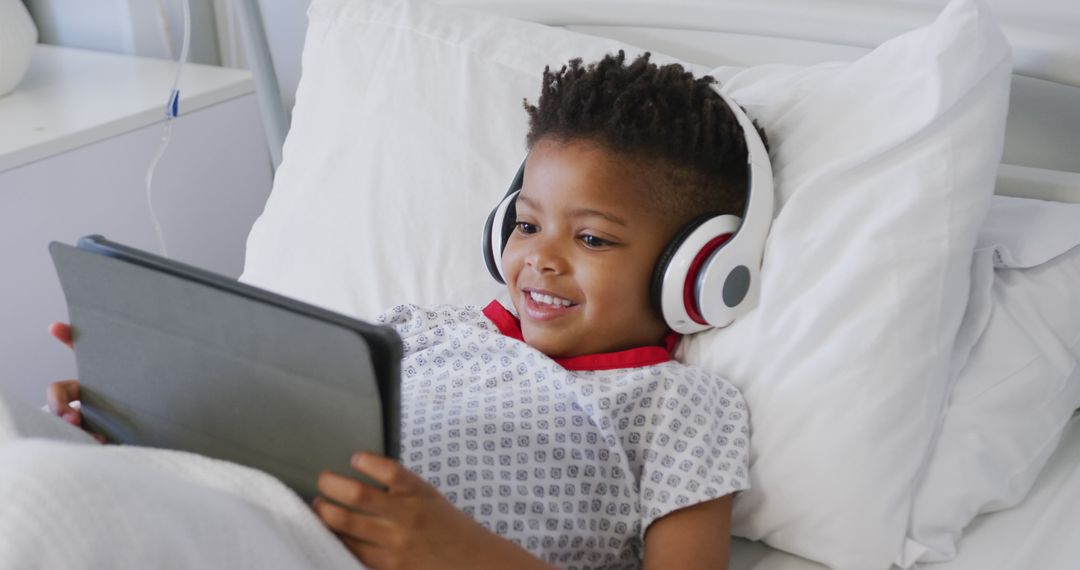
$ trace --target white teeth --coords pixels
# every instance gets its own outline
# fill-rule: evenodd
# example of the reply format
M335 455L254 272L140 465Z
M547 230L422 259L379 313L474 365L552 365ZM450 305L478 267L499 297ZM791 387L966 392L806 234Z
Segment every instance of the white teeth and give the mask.
M572 303L571 301L548 295L539 294L535 292L530 292L530 296L535 302L558 306L569 307Z

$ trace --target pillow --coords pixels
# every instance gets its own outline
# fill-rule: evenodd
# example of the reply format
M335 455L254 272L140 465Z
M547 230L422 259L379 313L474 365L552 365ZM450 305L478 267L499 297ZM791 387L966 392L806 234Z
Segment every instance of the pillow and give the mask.
M1065 204L1026 199L995 196L988 220L980 233L972 271L973 289L964 323L975 322L980 334L952 391L948 411L924 479L915 497L909 531L909 551L920 563L953 559L962 529L977 515L1016 506L1029 492L1080 401L1080 298L1075 287L1080 281L1080 204Z
M725 329L710 331L686 339L680 348L685 361L722 372L742 390L752 414L751 488L735 502L733 532L839 568L884 568L902 558L911 502L944 411L951 373L951 357L970 290L970 267L976 234L988 208L1001 149L1010 73L1009 46L980 4L953 1L932 25L898 37L849 65L750 69L734 76L725 85L735 99L748 106L775 142L772 155L780 208L773 223L762 270L762 290L758 309Z
M1042 264L1076 247L1080 242L1080 204L1064 203L995 195L990 213L979 234L977 248L992 251L994 266L998 268L1031 268ZM1080 195L1080 186L1075 190Z
M486 304L504 289L489 277L481 255L480 238L486 217L503 195L526 152L527 117L521 99L537 100L544 65L560 66L575 56L591 61L624 47L622 43L535 24L418 2L314 0L309 9L309 23L293 117L270 199L249 235L244 272L241 279L330 309L370 319L394 304Z
M760 308L728 329L685 338L680 353L687 361L721 371L743 389L751 408L754 488L737 497L732 531L838 568L886 568L901 555L914 488L941 417L948 388L949 357L966 303L976 229L985 215L1001 150L1009 79L1009 48L981 5L958 0L932 25L899 37L853 63L810 67L766 66L735 73L727 89L771 135L779 207L766 255ZM392 303L484 303L503 290L488 277L477 245L484 219L503 194L524 153L525 113L518 107L523 96L535 101L543 68L578 56L589 62L625 46L617 42L483 14L413 2L316 0L312 6L294 117L272 196L249 238L244 280L339 311L368 318Z

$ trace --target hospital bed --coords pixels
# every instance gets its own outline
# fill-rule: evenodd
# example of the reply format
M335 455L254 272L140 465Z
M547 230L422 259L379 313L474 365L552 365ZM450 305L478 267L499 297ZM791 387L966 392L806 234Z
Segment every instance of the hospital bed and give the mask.
M751 408L754 488L736 501L731 568L739 570L918 567L957 570L992 568L1073 568L1080 564L1080 422L1072 414L1080 404L1080 300L1074 290L1080 278L1080 135L1080 11L1069 2L870 1L568 2L415 2L318 0L312 3L293 115L271 199L251 233L243 280L365 319L393 302L485 302L500 293L486 278L476 243L483 221L524 153L522 96L534 101L543 64L558 66L574 55L589 60L621 48L712 75L769 131L780 205L766 256L762 304L755 319L684 341L679 358L719 370L742 388ZM256 474L247 473L257 490L215 482L215 492L235 492L275 522L241 533L266 560L337 564L326 537ZM262 90L270 128L288 123L272 89ZM224 468L200 464L183 472L204 484ZM264 52L257 70L262 86L277 84ZM302 544L286 556L275 550L291 540ZM255 518L223 508L216 516ZM116 450L117 462L128 461L131 450ZM154 464L175 467L171 459L155 456ZM797 287L779 283L802 276Z
M1065 536L1080 523L1066 504L1076 505L1075 429L1064 426L1080 402L1080 376L1076 372L1078 321L1075 269L1057 274L1076 254L1076 202L1080 202L1080 46L1077 9L1062 2L992 2L973 13L946 2L469 2L439 3L471 10L469 14L422 7L357 9L329 2L313 3L293 121L271 202L250 235L245 279L346 312L369 316L393 302L482 302L498 294L474 255L475 232L523 152L521 98L535 99L539 68L626 48L715 75L770 133L781 208L823 218L821 225L776 217L763 271L807 282L807 287L764 285L760 322L690 339L680 353L684 360L722 371L740 385L751 407L758 489L739 498L735 512L733 568L873 567L936 564L943 568L1067 568L1080 556ZM861 254L844 249L843 261L788 245L808 237L845 248L845 232L830 237L827 219L871 241L902 226L896 242L916 255L937 255L919 239L955 240L960 225L977 232L974 255L949 256L935 278L956 279L956 295L929 291L897 267L912 260L895 251L894 264L875 271L897 275L850 289L843 300L807 288L816 282L839 292L850 286L849 273L818 271L819 266L857 267ZM1002 148L951 174L998 194L989 202L931 201L958 216L936 222L930 209L907 221L884 221L899 193L967 185L928 173L940 165L907 153L976 154L999 143ZM885 305L910 307L940 302L923 316L934 322L919 333L901 330L919 317L903 308L850 337L844 330L852 313L875 314ZM947 345L949 366L902 371L900 340L858 345L876 334L909 334L912 359ZM785 398L788 393L829 411L858 407L863 416L838 419L825 430L819 417ZM791 356L824 352L840 344L852 353L808 363ZM1018 283L1036 275L1057 284L1036 294ZM821 382L841 396L830 400L810 393L806 384ZM962 222L964 208L990 208L987 220ZM348 218L310 204L310 188ZM851 371L865 365L881 383L875 389ZM963 76L995 65L999 48L1010 69ZM1002 29L1005 47L974 28ZM343 153L332 172L320 158L328 152ZM280 275L282 264L319 280ZM325 95L327 91L358 93L347 103ZM996 91L1008 91L1007 112L991 98ZM779 355L728 356L765 347ZM850 306L850 298L881 294L876 301ZM881 290L899 283L912 290L885 296ZM825 376L843 367L852 372L846 381ZM829 449L804 454L792 441ZM897 188L872 200L864 197L890 184ZM951 129L956 136L948 146L935 139ZM920 429L892 430L915 417ZM1031 318L1054 330L1043 337ZM900 406L920 406L913 415L896 411ZM316 231L296 218L320 221ZM379 189L407 187L405 196ZM932 55L918 53L940 41ZM314 248L330 261L310 258ZM785 301L799 310L776 309Z

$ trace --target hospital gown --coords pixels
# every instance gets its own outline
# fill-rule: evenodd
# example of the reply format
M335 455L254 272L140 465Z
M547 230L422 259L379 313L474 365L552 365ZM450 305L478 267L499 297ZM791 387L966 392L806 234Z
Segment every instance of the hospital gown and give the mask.
M447 499L490 530L518 544L549 563L568 568L632 568L641 566L644 532L653 521L676 510L748 488L749 425L747 408L738 390L718 375L673 361L664 347L645 347L620 352L555 361L521 341L517 319L496 301L485 308L396 306L378 319L394 328L403 339L402 382L402 463L440 490Z

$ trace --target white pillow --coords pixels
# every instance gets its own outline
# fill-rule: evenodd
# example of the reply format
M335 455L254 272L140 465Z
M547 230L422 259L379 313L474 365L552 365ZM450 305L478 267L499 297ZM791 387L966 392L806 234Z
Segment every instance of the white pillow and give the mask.
M1066 203L995 195L989 215L979 232L977 248L992 251L994 266L998 268L1032 268L1043 264L1077 246L1080 242L1080 204ZM1075 191L1080 195L1080 186Z
M836 567L886 567L901 555L914 487L938 424L948 387L949 356L966 301L974 234L986 210L1001 149L1009 75L1009 48L980 5L958 0L933 25L895 39L854 63L811 67L771 66L739 72L726 87L771 134L780 208L767 251L761 308L729 329L686 339L682 346L687 359L722 371L743 389L752 409L755 488L737 499L734 532ZM487 15L413 2L317 0L313 3L293 124L271 198L249 239L244 280L347 313L368 318L393 302L485 302L503 290L486 275L478 245L483 219L502 195L524 153L525 116L519 101L536 98L544 64L561 65L573 56L591 61L625 46L616 42Z
M750 408L752 425L751 489L735 502L734 533L840 568L883 568L902 558L911 500L942 416L949 387L951 353L966 306L975 236L988 207L1001 150L1010 68L1009 47L982 5L953 1L934 24L892 40L850 65L820 66L795 72L788 68L748 70L731 78L726 87L757 117L775 142L772 153L781 208L774 222L765 256L759 309L727 328L693 336L681 346L686 361L722 372L741 388Z
M316 304L369 319L395 304L485 304L504 289L488 276L481 253L480 238L487 215L503 195L526 152L527 117L521 99L537 102L544 65L561 66L575 56L590 62L626 46L621 43L524 22L419 2L314 0L309 9L309 24L292 122L270 200L249 235L243 280Z
M916 495L909 532L911 552L921 562L948 560L956 556L956 542L963 528L978 514L1013 507L1026 496L1059 440L1065 425L1080 403L1080 325L1080 204L1066 204L997 196L981 233L972 270L974 283L965 322L976 322L980 334L953 389L948 410L925 477ZM1013 267L994 269L994 263Z

